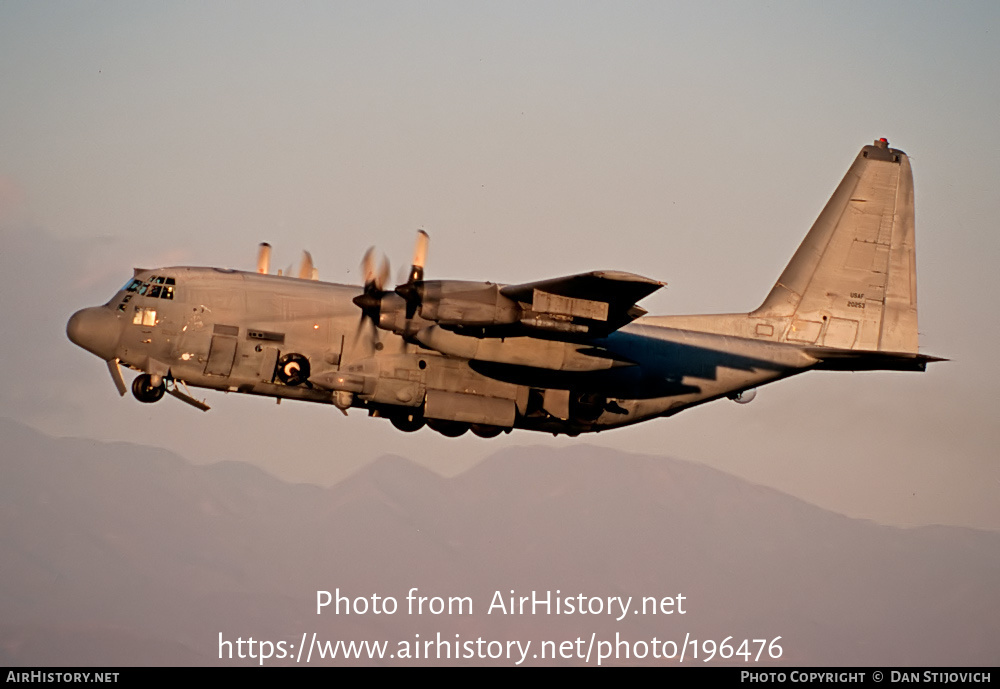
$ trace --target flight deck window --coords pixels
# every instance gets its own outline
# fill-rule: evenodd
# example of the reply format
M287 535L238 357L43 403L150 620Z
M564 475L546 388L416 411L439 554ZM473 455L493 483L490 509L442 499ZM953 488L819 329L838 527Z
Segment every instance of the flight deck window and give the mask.
M146 296L150 298L174 299L174 287L176 283L175 278L155 275L149 277L147 281L139 279L133 279L123 288L125 292L136 293L141 296Z

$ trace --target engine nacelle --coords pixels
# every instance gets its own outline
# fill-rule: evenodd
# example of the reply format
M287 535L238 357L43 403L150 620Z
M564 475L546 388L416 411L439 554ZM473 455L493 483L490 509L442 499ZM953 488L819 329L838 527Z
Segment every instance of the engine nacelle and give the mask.
M465 327L483 327L516 323L520 319L522 310L517 302L501 294L499 286L488 282L458 281L427 281L420 285L420 315L425 319L444 325L453 325Z

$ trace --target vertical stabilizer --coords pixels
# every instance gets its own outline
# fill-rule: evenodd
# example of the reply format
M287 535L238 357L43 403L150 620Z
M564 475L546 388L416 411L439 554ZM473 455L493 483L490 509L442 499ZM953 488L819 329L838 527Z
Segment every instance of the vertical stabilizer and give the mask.
M913 180L908 157L883 139L864 147L761 306L750 317L781 320L785 323L783 341L857 350L912 353L918 352L915 258Z

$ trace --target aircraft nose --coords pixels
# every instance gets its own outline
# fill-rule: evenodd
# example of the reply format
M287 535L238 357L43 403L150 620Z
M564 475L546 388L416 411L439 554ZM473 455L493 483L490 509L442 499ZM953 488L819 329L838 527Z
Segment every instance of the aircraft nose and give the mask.
M115 359L115 352L120 334L118 320L114 313L103 307L89 307L81 310L73 314L67 324L67 336L75 344L106 360Z

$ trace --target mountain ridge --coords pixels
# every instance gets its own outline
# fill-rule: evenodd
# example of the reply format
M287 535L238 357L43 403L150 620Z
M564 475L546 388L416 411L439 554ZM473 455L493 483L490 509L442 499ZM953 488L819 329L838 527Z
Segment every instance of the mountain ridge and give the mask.
M331 488L284 482L248 464L228 461L198 467L164 450L135 445L49 437L0 418L4 444L0 490L1 661L14 665L78 663L75 647L90 649L90 664L219 664L218 637L297 638L306 630L341 638L406 640L436 632L502 639L576 638L581 635L717 639L783 637L784 662L796 664L990 665L998 661L1000 534L953 526L893 527L840 515L720 471L678 460L625 453L597 446L511 448L499 451L461 474L446 479L399 456L387 455ZM688 610L684 617L633 613L627 617L486 614L494 597L558 591L562 595L653 597L685 596ZM412 587L425 597L468 597L474 606L471 616L315 614L316 591L340 591L349 598L395 597L402 608Z

